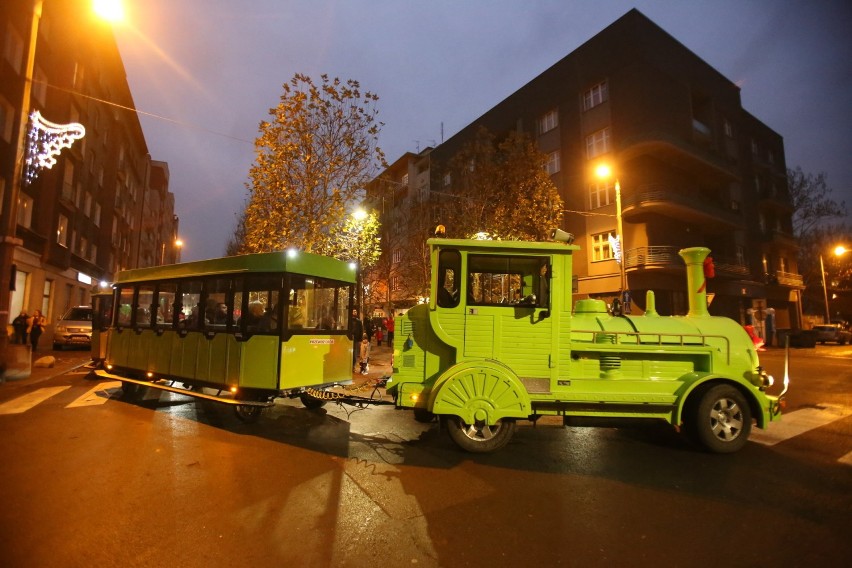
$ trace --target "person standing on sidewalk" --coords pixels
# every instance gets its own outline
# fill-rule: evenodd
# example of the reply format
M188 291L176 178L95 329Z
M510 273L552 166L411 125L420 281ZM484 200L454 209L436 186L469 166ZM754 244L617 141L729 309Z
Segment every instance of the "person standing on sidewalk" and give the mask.
M393 316L386 318L384 324L387 331L387 346L393 349L394 329L394 321Z
M30 332L30 336L33 354L37 351L39 339L46 325L46 318L42 315L41 311L37 309L33 315Z
M19 315L13 320L12 324L14 331L14 342L17 344L21 344L26 345L29 325L28 321L29 317L26 311L21 311Z
M349 324L353 340L353 358L352 362L353 366L353 370L357 369L361 338L363 333L363 326L358 313L358 309L353 309Z

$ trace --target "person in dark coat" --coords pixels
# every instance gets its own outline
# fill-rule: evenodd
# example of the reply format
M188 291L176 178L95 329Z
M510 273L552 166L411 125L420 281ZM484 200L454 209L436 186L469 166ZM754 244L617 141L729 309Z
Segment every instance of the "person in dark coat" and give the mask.
M358 313L358 309L353 309L351 318L350 319L350 330L352 334L353 342L353 371L358 367L358 360L359 356L361 339L364 332L363 326Z
M19 315L13 320L12 324L14 331L14 343L26 345L27 341L28 315L25 311L21 311Z
M46 319L42 314L40 310L35 310L32 320L30 332L30 337L33 354L38 350L38 345L39 339L46 325Z

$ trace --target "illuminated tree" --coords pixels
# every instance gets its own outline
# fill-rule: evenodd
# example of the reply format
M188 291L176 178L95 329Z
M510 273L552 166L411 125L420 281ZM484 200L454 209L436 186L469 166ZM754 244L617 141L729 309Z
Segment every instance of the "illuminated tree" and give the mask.
M382 125L377 119L376 103L379 97L371 92L362 92L358 81L334 79L322 74L322 84L316 85L307 75L297 74L285 85L278 106L270 110L270 119L260 123L260 133L255 142L256 159L250 170L249 199L245 212L245 234L238 251L242 253L274 251L293 246L309 252L331 255L341 250L337 239L344 238L347 213L363 196L363 189L377 166L384 166L384 155L376 142Z
M452 192L451 196L442 196L447 236L470 237L478 233L488 233L489 237L510 240L540 240L546 238L549 229L558 226L562 218L563 204L555 186L545 170L546 158L537 148L533 140L523 133L512 131L500 143L486 128L480 128L475 138L466 144L451 160L446 171L439 173L442 180L449 173Z

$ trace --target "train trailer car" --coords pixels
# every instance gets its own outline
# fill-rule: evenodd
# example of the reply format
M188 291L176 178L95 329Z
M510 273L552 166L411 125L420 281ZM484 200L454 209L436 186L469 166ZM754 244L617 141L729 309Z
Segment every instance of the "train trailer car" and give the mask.
M354 265L336 259L290 250L123 271L118 274L111 301L99 297L96 307L97 358L102 360L104 368L95 372L101 377L121 381L125 398L137 398L143 388L154 388L232 405L238 417L245 422L255 421L264 407L271 406L276 397L300 397L307 407L321 406L325 401L308 393L352 382L353 340L349 314L353 304L356 273Z
M529 242L429 239L432 268L430 301L397 318L393 376L386 385L398 408L413 409L416 420L429 421L437 415L459 447L471 452L489 452L504 446L512 436L517 420L536 420L539 416L648 418L663 420L683 430L710 452L727 453L739 450L747 441L754 421L760 429L779 419L789 380L779 396L769 396L766 391L774 379L761 368L755 346L742 327L731 319L711 316L707 307L705 265L710 249L690 248L679 251L686 264L690 312L684 317L663 317L656 312L653 292L648 292L644 316L611 313L603 300L581 299L572 307L572 253L579 248L566 242Z

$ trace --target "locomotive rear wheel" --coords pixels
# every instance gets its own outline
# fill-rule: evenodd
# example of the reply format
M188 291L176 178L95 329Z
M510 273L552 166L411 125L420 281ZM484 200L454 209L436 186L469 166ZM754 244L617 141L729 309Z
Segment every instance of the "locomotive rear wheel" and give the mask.
M488 425L487 423L478 421L473 424L468 424L458 416L450 416L446 421L449 436L456 444L464 450L473 453L485 453L497 450L506 445L514 433L516 425L514 420L504 419L500 420L494 425Z
M751 410L745 398L739 390L729 385L718 385L707 390L697 404L692 420L692 427L695 438L707 449L715 453L730 453L738 451L747 443L752 425Z

